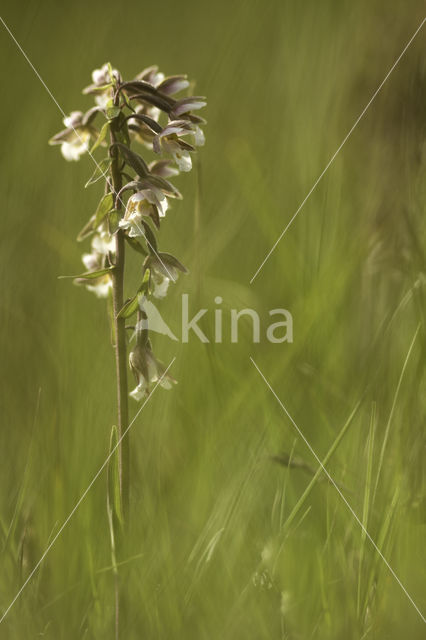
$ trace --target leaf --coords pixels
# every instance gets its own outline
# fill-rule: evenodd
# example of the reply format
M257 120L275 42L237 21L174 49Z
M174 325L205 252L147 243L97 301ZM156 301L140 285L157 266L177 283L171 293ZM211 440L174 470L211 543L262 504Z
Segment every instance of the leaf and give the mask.
M134 314L137 310L139 305L139 298L141 294L138 292L134 297L127 301L119 312L117 316L119 318L128 318Z
M128 130L126 122L126 116L121 111L117 118L117 129L115 133L116 141L121 143L128 147L130 146L130 139Z
M150 279L150 270L151 269L147 268L144 273L144 275L141 287L140 286L140 290L144 290L148 287Z
M89 153L93 153L95 149L100 146L105 139L105 138L109 130L109 121L108 121L103 124L97 139L93 145Z
M95 183L100 179L105 176L110 167L112 162L111 158L104 158L97 166L95 170L90 178L85 185L85 188Z
M87 272L78 275L64 276L59 276L58 279L95 279L105 275L112 272L116 268L113 266L109 266L111 267L106 267L95 271Z
M119 222L121 218L121 216L120 212L116 209L112 209L108 214L108 226L110 235L112 235L116 233L119 228Z
M114 196L111 192L104 195L101 200L95 213L95 227L98 227L107 214L114 208Z
M109 84L99 85L91 84L83 89L82 92L84 95L91 94L99 94L103 93L108 89L112 87L112 83L107 83Z
M131 104L125 92L122 92L121 95L125 104L132 112L136 113L134 108Z
M112 120L116 118L120 115L121 111L121 109L120 108L116 106L111 106L113 107L108 107L106 110L106 115L108 119L108 120Z
M139 253L145 256L147 255L147 251L146 250L140 243L136 238L130 237L128 235L124 235L126 240L130 246L132 248Z
M116 142L113 146L118 147L122 156L126 163L134 169L139 176L144 177L149 173L148 167L144 160L137 154L132 151L126 146L122 143Z
M139 287L135 296L126 302L118 314L117 318L128 318L132 315L138 310L139 306L140 299L147 293L149 288L150 274L150 270L146 268L144 275L141 286Z
M156 254L157 252L157 242L154 233L146 222L142 220L142 224L144 228L146 241L147 241L147 245L149 250L152 255L152 253Z

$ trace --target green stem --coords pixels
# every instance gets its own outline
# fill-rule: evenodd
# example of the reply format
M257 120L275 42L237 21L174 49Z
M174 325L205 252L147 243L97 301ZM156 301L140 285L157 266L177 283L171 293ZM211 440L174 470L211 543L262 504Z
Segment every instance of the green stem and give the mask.
M113 307L115 338L115 350L118 412L118 438L120 442L118 449L118 460L120 491L123 514L126 522L129 506L129 469L130 447L128 434L121 440L128 427L128 397L127 374L127 350L124 318L117 318L124 302L125 239L123 230L119 230L116 234L116 250L115 267L112 278L113 282ZM122 185L122 179L119 166L119 155L116 147L112 151L111 180L114 193L118 193ZM111 145L116 141L114 121L111 125ZM121 202L117 201L116 205L117 209L121 209Z

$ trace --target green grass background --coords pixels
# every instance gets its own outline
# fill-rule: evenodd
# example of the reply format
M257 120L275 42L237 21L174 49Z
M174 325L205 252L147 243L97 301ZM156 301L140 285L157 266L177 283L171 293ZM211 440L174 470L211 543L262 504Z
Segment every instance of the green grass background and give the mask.
M269 456L291 452L316 470L319 466L248 358L252 356L320 458L326 455L356 404L361 405L327 467L418 606L425 612L424 566L425 512L424 441L425 399L425 145L426 65L423 29L253 284L251 277L425 15L422 1L250 0L104 3L19 2L3 7L2 15L64 110L90 107L90 99L80 94L94 68L109 60L128 77L154 63L168 74L187 73L196 80L195 93L208 96L206 146L200 152L196 171L175 181L186 197L169 212L161 232L161 247L178 255L191 271L171 291L159 310L175 331L180 332L180 293L190 293L190 308L214 307L214 296L223 296L225 340L222 345L178 344L156 335L153 348L166 364L176 355L171 373L180 381L171 393L158 389L131 429L131 527L119 560L123 603L120 638L208 640L422 638L425 625L332 486L320 477L304 495L312 477L304 470L279 466ZM0 36L2 76L0 173L2 214L1 250L0 611L5 610L107 455L110 430L115 420L114 366L104 302L56 276L80 272L82 247L73 240L99 199L98 187L82 188L93 167L90 158L69 165L46 141L61 128L61 114L3 27ZM111 566L104 472L2 624L0 639L114 638L114 582ZM294 316L294 344L253 344L247 323L236 345L229 340L229 308L254 307L266 319L269 308L286 307ZM129 283L136 284L139 265L134 259L128 265ZM200 324L213 336L213 311Z

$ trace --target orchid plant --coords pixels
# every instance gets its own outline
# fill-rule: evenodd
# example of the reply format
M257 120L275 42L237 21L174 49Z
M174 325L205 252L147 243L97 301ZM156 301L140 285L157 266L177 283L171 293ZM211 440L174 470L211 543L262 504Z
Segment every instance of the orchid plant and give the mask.
M207 105L204 98L191 96L177 97L190 88L186 75L165 77L156 66L145 69L132 80L124 81L120 73L108 63L92 72L92 83L82 91L94 97L95 105L85 112L75 111L63 119L66 128L50 139L50 144L59 145L64 159L75 162L86 152L97 165L86 186L103 182L104 191L96 210L77 237L80 242L91 237L91 250L81 256L86 272L74 278L75 283L83 285L98 297L110 299L112 331L116 362L118 409L117 439L120 444L118 450L118 470L120 501L125 512L129 498L129 441L126 432L128 425L127 350L128 340L126 322L133 315L138 316L133 326L135 343L129 354L129 363L136 380L136 387L130 394L137 402L146 398L156 384L169 389L174 382L153 352L143 304L148 297L162 298L167 294L170 282L177 279L179 272L187 271L177 258L158 249L157 233L169 207L169 200L183 197L169 179L192 168L191 156L196 147L204 144L204 135L201 127L206 121L194 112ZM138 252L141 260L140 285L130 298L124 299L124 270L126 249ZM154 159L149 163L135 149L135 145L152 150ZM92 154L106 151L98 161Z

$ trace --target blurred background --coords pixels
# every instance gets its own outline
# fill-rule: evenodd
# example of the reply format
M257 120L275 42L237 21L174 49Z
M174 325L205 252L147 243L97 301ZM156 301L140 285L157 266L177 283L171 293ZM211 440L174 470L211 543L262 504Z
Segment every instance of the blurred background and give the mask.
M2 16L65 112L91 107L91 98L80 95L93 70L109 60L128 79L153 63L167 74L186 73L195 81L194 92L208 98L206 139L193 172L175 179L185 199L173 205L161 230L160 247L177 255L189 269L158 308L176 334L180 331L180 294L189 293L191 311L203 306L211 310L199 324L211 338L214 334L214 297L223 297L224 343L175 343L162 336L153 337L155 351L167 365L176 356L171 373L179 381L173 391L157 390L131 428L131 528L119 557L122 603L121 638L260 639L422 638L424 622L331 484L315 473L319 465L250 361L251 355L321 460L338 444L326 467L419 608L425 610L424 568L425 510L424 442L425 398L425 143L426 65L423 28L255 281L249 281L425 15L423 1L278 0L91 3L18 2L3 8ZM62 115L2 25L0 37L3 82L1 175L2 229L1 252L0 612L4 612L105 459L115 415L114 362L104 301L56 276L81 272L82 247L74 239L99 200L99 186L83 187L93 170L90 158L69 164L46 141L61 128ZM114 587L106 506L106 473L97 481L0 627L1 639L114 638ZM253 345L249 322L242 323L239 344L231 344L228 310L250 306L267 321L269 308L285 307L294 318L294 343L270 344L265 338ZM129 283L136 282L139 266L133 258L128 265ZM358 408L339 443L338 436L354 409Z

